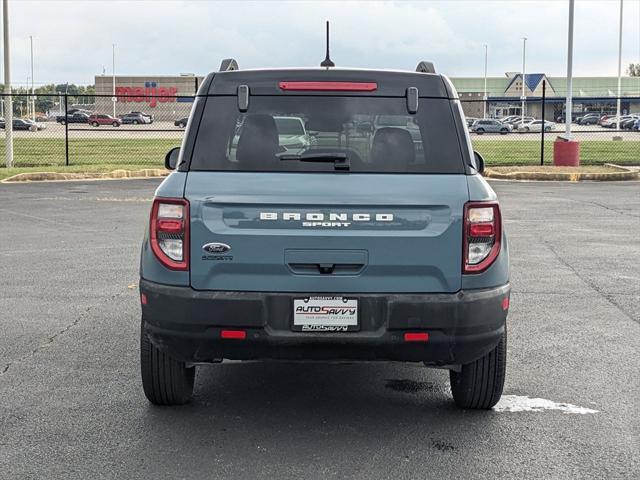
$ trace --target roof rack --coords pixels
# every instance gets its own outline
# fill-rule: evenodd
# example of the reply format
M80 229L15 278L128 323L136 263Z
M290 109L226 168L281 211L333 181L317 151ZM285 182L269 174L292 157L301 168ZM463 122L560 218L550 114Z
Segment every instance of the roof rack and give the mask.
M425 73L436 73L434 65L432 62L424 61L420 61L417 66L416 68L416 72Z
M228 58L222 60L219 70L220 72L231 71L235 71L239 69L239 68L238 64L236 60L232 58Z

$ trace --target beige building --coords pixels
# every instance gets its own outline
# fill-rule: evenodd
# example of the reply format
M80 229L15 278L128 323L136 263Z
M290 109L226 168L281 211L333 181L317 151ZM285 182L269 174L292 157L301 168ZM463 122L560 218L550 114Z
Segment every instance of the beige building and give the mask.
M573 77L573 117L592 112L604 114L614 113L616 109L617 77ZM542 73L527 73L525 89L526 97L525 115L542 118L542 84L546 83L546 96L545 119L556 120L564 116L565 99L567 92L567 79L563 77L549 77ZM510 115L520 115L522 111L522 95L523 85L521 72L507 72L503 77L487 77L486 82L487 107L486 114L489 118L498 118ZM485 78L481 77L452 77L452 81L457 90L467 117L481 118L484 113ZM621 113L640 112L640 77L621 77Z
M194 96L203 78L190 74L177 75L157 75L115 76L116 116L133 111L140 111L154 115L155 120L172 121L189 116ZM539 118L542 114L542 84L546 82L546 99L545 118L553 121L563 114L564 100L566 93L566 77L549 77L542 73L527 73L524 87L527 99L525 114ZM574 115L589 112L609 113L615 111L615 93L617 89L617 77L573 77ZM487 116L492 118L521 114L521 100L523 85L521 73L513 72L500 77L487 77ZM455 77L451 79L459 94L465 114L469 117L482 117L484 113L484 79L480 77ZM113 77L108 75L96 75L95 80L96 95L95 102L95 112L113 114ZM622 112L640 112L640 77L622 77Z
M108 75L97 75L95 79L96 96L95 101L95 112L113 114L114 97L116 117L132 111L141 111L153 115L155 120L170 121L188 116L192 106L195 94L203 78L192 75L166 76L156 75L132 76L115 76L115 96L114 92L113 77Z

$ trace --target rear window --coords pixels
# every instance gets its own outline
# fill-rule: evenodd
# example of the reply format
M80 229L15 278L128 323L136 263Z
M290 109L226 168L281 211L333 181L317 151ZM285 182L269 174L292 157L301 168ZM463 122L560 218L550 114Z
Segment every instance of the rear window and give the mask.
M407 111L405 98L361 96L250 96L248 112L239 112L236 96L211 96L207 98L202 119L196 136L190 169L210 171L258 171L325 172L334 171L334 157L346 158L350 172L384 173L463 173L464 169L458 137L451 107L447 99L421 98L417 114L411 115Z

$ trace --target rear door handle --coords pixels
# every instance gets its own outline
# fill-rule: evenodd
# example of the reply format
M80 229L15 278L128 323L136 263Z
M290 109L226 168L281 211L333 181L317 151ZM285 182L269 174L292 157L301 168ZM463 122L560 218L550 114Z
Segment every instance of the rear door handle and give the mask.
M306 275L357 275L362 272L368 263L368 255L367 251L361 250L297 250L287 249L285 252L285 263L290 270L295 274Z

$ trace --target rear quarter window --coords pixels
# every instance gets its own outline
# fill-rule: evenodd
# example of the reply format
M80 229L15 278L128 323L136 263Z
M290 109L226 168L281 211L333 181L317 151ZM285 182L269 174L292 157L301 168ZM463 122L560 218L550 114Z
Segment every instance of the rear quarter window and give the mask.
M373 173L464 173L463 161L450 100L442 98L420 98L418 112L412 115L407 112L405 98L364 96L322 96L282 95L251 96L247 112L238 111L236 96L208 96L196 137L189 170L206 171L253 171L334 172L333 163L293 161L291 157L310 154L344 154L349 158L350 172Z

